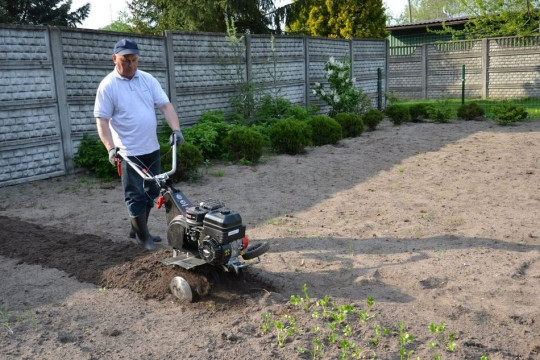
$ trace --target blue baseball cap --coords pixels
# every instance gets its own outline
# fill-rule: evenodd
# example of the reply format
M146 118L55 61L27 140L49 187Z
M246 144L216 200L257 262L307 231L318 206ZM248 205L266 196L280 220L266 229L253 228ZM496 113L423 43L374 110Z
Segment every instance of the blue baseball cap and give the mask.
M122 39L116 43L114 49L113 54L125 55L130 54L139 54L139 50L136 42L128 39Z

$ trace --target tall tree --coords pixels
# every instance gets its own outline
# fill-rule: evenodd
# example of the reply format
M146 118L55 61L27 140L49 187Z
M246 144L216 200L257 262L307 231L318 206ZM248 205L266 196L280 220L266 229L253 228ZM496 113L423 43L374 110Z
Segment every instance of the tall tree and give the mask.
M226 19L232 18L238 31L242 33L270 33L273 17L282 15L281 11L276 11L272 0L186 0L182 1L164 0L131 0L128 6L133 17L131 21L138 31L146 33L159 33L165 30L184 30L214 32L226 32Z
M75 27L88 17L90 9L90 4L88 3L79 8L74 11L71 11L72 0L40 0L36 1L24 0L0 0L0 23L22 24L33 25L47 25Z
M387 36L387 32L385 31L386 17L383 5L381 0L295 0L291 7L290 16L287 26L288 32L318 36L341 38L383 38Z

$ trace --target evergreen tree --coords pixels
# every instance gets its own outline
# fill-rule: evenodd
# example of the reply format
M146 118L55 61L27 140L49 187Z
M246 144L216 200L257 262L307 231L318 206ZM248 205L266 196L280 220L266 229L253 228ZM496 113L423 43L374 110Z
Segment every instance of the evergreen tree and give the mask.
M79 8L74 11L70 11L72 3L72 0L40 0L36 1L24 0L0 0L0 23L36 25L46 25L75 27L88 17L90 9L90 4L88 3Z
M240 33L268 33L272 32L271 26L275 18L283 15L283 11L276 11L272 0L186 0L182 1L166 0L131 0L128 6L132 16L131 20L138 32L158 34L165 30L179 30L213 32L226 32L226 19L231 18L234 22L237 29Z
M287 28L289 33L306 34L306 35L341 38L383 38L388 35L385 29L386 17L382 0L316 0L312 1L308 0L296 0L291 7L291 13Z

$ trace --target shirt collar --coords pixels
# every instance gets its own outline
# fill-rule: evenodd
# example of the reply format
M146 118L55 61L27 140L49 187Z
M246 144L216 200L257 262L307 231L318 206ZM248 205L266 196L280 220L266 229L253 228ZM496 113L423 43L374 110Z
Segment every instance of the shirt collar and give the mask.
M113 72L115 77L119 79L130 81L131 79L126 78L120 75L117 70L116 65ZM137 69L132 79L135 78L138 78L139 76L139 70Z

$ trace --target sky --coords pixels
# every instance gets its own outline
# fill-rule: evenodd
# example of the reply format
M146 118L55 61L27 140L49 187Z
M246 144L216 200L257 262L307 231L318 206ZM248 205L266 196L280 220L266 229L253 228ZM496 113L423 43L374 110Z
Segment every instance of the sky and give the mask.
M127 0L72 0L72 11L82 6L87 3L91 3L91 9L88 18L79 27L89 29L98 29L108 25L118 19L118 15L120 11L127 11ZM408 0L383 0L383 4L389 9L392 15L396 17L403 11ZM277 0L276 3L285 4L292 2L289 0Z

